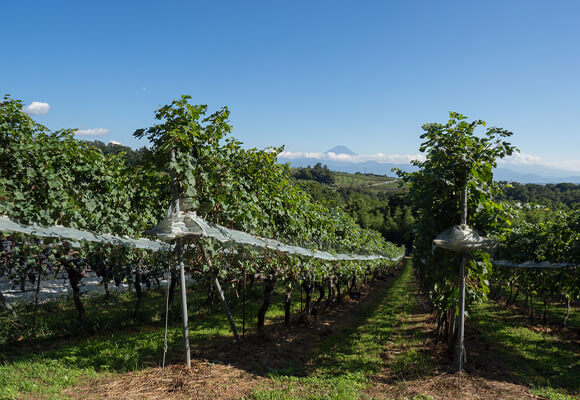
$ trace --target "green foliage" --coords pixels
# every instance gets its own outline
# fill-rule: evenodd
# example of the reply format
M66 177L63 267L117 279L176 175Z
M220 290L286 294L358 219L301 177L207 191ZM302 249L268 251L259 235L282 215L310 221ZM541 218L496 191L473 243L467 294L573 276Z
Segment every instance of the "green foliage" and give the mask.
M498 199L502 200L517 201L524 203L536 203L556 209L564 208L565 209L577 209L580 205L580 185L576 184L568 183L548 184L544 185L536 184L522 184L515 182L510 183L500 182L504 187L501 195Z
M229 113L228 109L224 108L206 117L207 105L189 105L188 100L192 97L184 95L180 99L159 108L154 117L162 122L147 129L139 129L133 135L138 138L147 138L152 144L151 164L162 172L169 172L172 178L172 185L176 187L180 196L190 201L187 207L196 211L211 189L216 189L210 184L219 176L223 166L216 162L220 158L215 156L222 148L220 141L232 128L228 121ZM206 208L212 209L213 204L208 204Z
M580 265L580 210L575 211L547 210L543 207L525 205L516 207L517 224L506 236L503 246L495 257L519 263L529 261L540 263L546 261L550 263L567 263ZM580 276L576 268L514 268L497 266L494 271L491 282L497 287L510 288L510 294L514 290L523 294L532 301L535 297L547 303L554 300L573 301L580 299Z
M132 166L143 163L143 158L146 153L148 148L144 147L134 150L131 147L112 142L106 144L100 141L97 140L93 141L87 141L86 143L90 146L94 147L100 150L105 156L118 155L122 158L125 164Z
M7 215L17 221L29 224L53 225L57 224L102 233L111 233L119 235L141 236L142 232L155 224L163 213L167 203L164 199L163 176L138 166L133 167L126 165L120 155L105 155L98 149L75 139L73 130L62 130L54 132L35 122L22 110L22 102L6 96L0 107L0 215ZM157 277L163 264L150 263L155 256L143 251L131 251L113 246L99 245L85 243L80 249L73 250L70 245L51 239L31 239L22 235L13 235L4 241L3 256L0 262L0 274L22 281L31 275L33 280L53 276L62 268L79 279L87 268L86 261L98 274L105 273L105 258L96 256L106 254L110 276L101 275L107 279L115 277L118 283L126 279L131 282L136 278L137 266L146 262L148 257L151 267L147 272Z
M332 186L313 181L299 181L300 186L311 195L314 201L333 207L337 206L343 209L362 227L380 232L387 241L399 244L403 244L407 247L412 247L415 218L414 213L402 190L378 191L364 185L354 188L350 186L336 188ZM356 176L351 174L339 173L343 179Z
M425 153L425 160L412 162L420 171L408 173L396 171L409 186L409 200L417 211L414 256L423 288L440 312L454 308L458 297L457 283L458 267L458 255L446 250L432 250L432 241L439 233L461 222L462 194L467 187L468 203L467 224L484 233L499 231L505 226L507 216L501 204L495 203L493 198L500 188L493 181L492 169L496 166L496 159L511 155L516 148L505 141L512 133L500 128L488 128L480 135L475 131L486 123L479 120L468 122L465 116L451 111L449 121L445 124L433 123L424 125L420 151ZM475 254L468 269L467 286L468 303L483 298L488 290L487 281L491 268L488 256Z
M398 251L384 241L377 232L362 229L342 210L317 203L289 179L289 168L276 163L276 156L283 148L243 150L239 141L227 136L231 129L228 121L229 113L225 108L204 119L207 106L193 106L188 103L189 95L160 108L156 115L160 123L149 128L136 131L135 137L146 137L152 142L151 157L157 170L172 175L185 209L194 210L205 219L257 235L277 239L287 243L331 251L364 253L385 252L392 254ZM250 249L238 253L230 262L222 264L213 244L205 243L213 257L218 257L216 265L218 275L224 277L238 274L242 270L285 276L291 280L304 279L307 271L309 279L322 280L333 274L349 276L361 273L367 269L353 263L338 263L332 266L317 260L309 260L307 269L298 257L267 254L265 258L258 257L254 250ZM275 268L268 266L271 257L282 260ZM230 268L232 262L241 267L235 271ZM255 263L250 259L266 261ZM314 170L325 170L320 166Z
M0 213L24 223L57 224L99 232L138 236L158 223L174 198L179 198L182 211L194 211L209 221L264 237L277 239L283 242L326 251L365 254L382 254L391 258L401 254L402 250L384 240L378 232L362 228L341 208L316 202L290 179L289 167L277 164L276 156L283 148L243 149L240 142L230 136L229 111L225 107L206 117L207 105L189 105L189 96L182 97L158 109L155 115L158 123L146 129L136 130L135 137L148 139L153 145L128 163L122 152L108 151L106 156L97 146L76 140L72 130L53 132L35 123L22 110L22 103L7 97L1 105ZM40 277L53 276L62 268L66 269L74 289L87 269L95 270L103 279L103 284L126 282L133 284L139 297L141 283L158 278L169 263L168 258L147 251L83 243L80 249L52 240L31 240L21 234L6 239L9 243L0 263L0 274L22 282L30 275ZM281 276L289 284L307 280L321 283L330 278L346 282L354 276L362 277L393 264L385 261L332 263L241 247L235 252L221 253L222 244L207 240L193 242L184 253L190 270L208 272L200 257L200 246L204 244L213 259L214 271L221 279L237 280L244 273L261 273L263 277ZM39 260L38 255L49 244L53 246L45 261ZM75 297L80 317L84 315L78 290Z
M313 180L321 183L328 184L334 184L335 182L334 176L327 166L323 165L319 161L314 167L298 168L292 172L292 176L297 179L308 180Z
M105 156L100 150L75 139L73 130L63 130L52 132L43 126L33 122L29 116L23 112L21 102L6 97L0 105L0 206L0 214L9 215L20 222L50 225L59 224L99 232L133 235L139 234L158 219L160 213L154 197L155 191L151 186L157 177L129 168L118 155ZM144 194L145 190L152 193Z

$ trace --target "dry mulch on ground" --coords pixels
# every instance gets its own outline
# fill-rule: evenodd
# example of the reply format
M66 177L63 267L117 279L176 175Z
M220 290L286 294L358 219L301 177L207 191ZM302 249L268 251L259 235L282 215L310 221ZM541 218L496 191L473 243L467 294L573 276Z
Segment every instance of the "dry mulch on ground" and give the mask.
M489 346L481 340L479 333L467 325L466 339L469 344L469 357L466 370L460 374L455 372L444 346L436 342L435 334L436 326L433 316L428 310L425 299L416 293L417 306L415 312L408 314L405 319L398 321L399 329L404 329L400 334L410 339L419 332L422 340L411 347L407 344L412 340L403 340L403 344L389 346L388 351L389 355L384 357L385 365L382 372L371 378L371 383L365 393L375 399L410 399L421 394L430 396L436 400L453 400L457 399L480 400L504 399L508 400L541 399L530 392L528 387L518 384L498 361L496 356L489 351ZM427 372L418 365L414 372L412 368L403 375L395 375L390 368L393 357L409 350L418 351L431 360L431 368Z
M459 374L447 373L424 379L404 381L389 385L371 385L366 393L378 399L409 399L420 394L426 394L437 400L463 399L468 400L484 400L503 399L508 400L541 399L530 393L529 388L514 383L488 379L477 375L473 375L463 372L459 378Z
M87 385L70 390L67 394L76 399L125 399L129 400L138 399L235 399L250 395L254 387L265 378L252 374L230 365L213 364L207 361L193 360L191 369L185 368L182 364L169 366L163 375L161 368L149 368L142 371L123 374L119 377L110 378L103 378L91 381Z

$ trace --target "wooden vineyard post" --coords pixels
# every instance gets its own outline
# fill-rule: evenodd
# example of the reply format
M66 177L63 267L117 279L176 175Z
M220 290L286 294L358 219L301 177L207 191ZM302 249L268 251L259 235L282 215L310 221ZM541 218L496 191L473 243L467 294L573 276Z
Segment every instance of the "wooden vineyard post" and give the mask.
M188 314L186 292L186 287L184 266L183 253L183 238L176 238L176 253L180 276L181 301L182 315L182 326L184 342L186 363L187 367L191 369L191 360L188 323ZM181 193L180 182L177 181L177 177L173 174L171 178L173 201L173 211L178 215L180 211L180 205ZM172 150L171 157L175 163L175 150Z
M457 366L457 371L461 372L463 368L463 361L465 352L464 347L464 325L465 317L464 319L465 309L465 269L466 255L463 251L460 256L459 275L460 294L459 292L458 339L456 360ZM467 185L462 193L462 207L461 224L466 225L467 223Z

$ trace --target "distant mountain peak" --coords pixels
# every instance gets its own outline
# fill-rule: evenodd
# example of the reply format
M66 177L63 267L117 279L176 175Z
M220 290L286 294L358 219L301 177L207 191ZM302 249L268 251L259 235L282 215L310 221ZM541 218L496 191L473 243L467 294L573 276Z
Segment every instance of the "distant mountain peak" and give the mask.
M344 145L338 145L329 150L324 153L326 154L331 153L338 154L357 155L356 153L355 153L346 146Z

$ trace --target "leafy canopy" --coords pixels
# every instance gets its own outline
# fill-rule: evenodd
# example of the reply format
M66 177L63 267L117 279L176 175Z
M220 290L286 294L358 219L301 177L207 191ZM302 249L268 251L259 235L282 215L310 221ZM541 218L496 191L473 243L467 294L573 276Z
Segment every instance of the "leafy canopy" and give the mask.
M447 250L437 250L433 253L432 240L442 231L461 222L462 194L467 187L468 209L467 224L483 232L499 231L506 226L507 216L501 204L496 203L493 199L500 189L493 181L493 169L496 165L496 160L510 155L518 149L504 139L511 136L512 132L496 127L487 128L485 121L477 120L469 122L465 116L451 111L450 117L446 124L432 123L423 125L422 143L419 150L425 154L425 159L412 162L420 170L409 173L396 171L409 185L409 199L417 211L416 230L414 244L414 253L425 291L430 294L432 300L441 311L446 310L455 304L459 293L456 286L457 266L457 255ZM488 292L487 277L491 269L488 255L476 254L472 260L469 274L473 279L468 279L468 293L471 299L481 298ZM478 135L479 128L486 129Z

